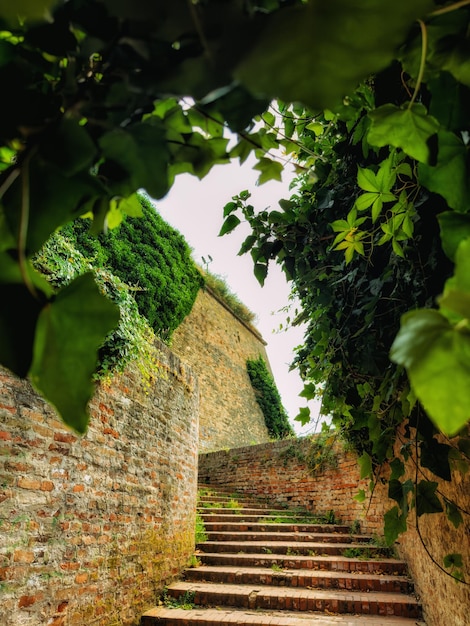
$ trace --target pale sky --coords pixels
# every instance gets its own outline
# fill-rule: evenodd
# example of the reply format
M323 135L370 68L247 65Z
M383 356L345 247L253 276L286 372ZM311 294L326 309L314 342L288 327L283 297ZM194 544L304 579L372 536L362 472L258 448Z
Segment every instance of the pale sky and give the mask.
M299 424L293 420L301 406L307 406L306 400L297 396L304 387L297 372L288 372L293 356L293 348L302 342L303 334L302 329L292 328L285 332L276 332L287 315L279 311L288 304L290 288L278 265L271 264L264 288L260 286L253 273L253 263L250 255L236 256L241 244L250 231L248 225L242 223L231 233L222 237L217 237L223 222L223 206L242 190L247 189L252 193L250 202L257 211L270 207L275 210L279 199L289 197L288 182L292 174L284 174L286 180L282 182L273 181L257 187L256 182L259 172L254 171L247 163L240 167L237 163L215 166L208 176L201 181L191 175L180 175L169 193L164 199L154 202L163 218L182 233L192 248L195 261L203 266L202 257L213 259L209 266L210 271L223 277L231 289L257 316L256 326L267 343L267 352L272 371L284 405L293 425L298 433L312 431L312 425L301 430ZM311 412L315 417L318 412L317 404L309 402Z

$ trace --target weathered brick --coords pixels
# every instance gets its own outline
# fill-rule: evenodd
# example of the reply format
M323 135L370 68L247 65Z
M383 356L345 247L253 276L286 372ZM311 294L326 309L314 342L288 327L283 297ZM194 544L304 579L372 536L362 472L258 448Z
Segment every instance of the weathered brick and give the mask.
M8 427L3 426L5 472L13 485L0 493L0 500L6 496L16 524L0 524L0 545L6 547L8 556L0 557L1 577L7 577L12 603L0 602L0 624L10 626L23 623L25 611L31 623L59 626L110 624L138 622L142 606L154 602L157 587L164 587L166 572L183 570L192 549L196 486L198 393L182 382L178 359L161 345L158 356L167 366L168 378L157 377L148 396L139 366L135 365L116 378L114 385L98 385L97 393L91 404L92 412L107 416L107 426L120 436L102 433L103 423L98 419L81 439L65 431L52 410L35 393L25 380L17 387L17 378L4 374L12 397L17 397L22 419L10 413ZM103 600L101 612L96 615L97 599L102 588L111 590ZM51 437L41 437L32 426L51 430ZM115 583L120 576L130 587L121 587ZM27 583L33 579L38 586L33 592ZM48 602L38 600L46 588ZM149 467L155 475L148 480ZM184 477L175 481L177 472Z

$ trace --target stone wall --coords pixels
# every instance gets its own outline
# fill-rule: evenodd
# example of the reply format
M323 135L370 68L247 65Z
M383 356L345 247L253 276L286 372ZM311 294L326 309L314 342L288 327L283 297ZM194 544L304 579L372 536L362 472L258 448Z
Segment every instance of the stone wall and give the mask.
M149 372L135 365L108 383L100 385L91 405L91 424L86 436L79 437L67 430L26 381L20 380L0 370L0 623L4 626L117 626L138 624L141 613L153 605L164 584L181 571L193 549L197 471L197 385L189 370L163 346L159 346L156 355L159 365L155 380L149 379Z
M262 412L257 402L246 368L246 361L261 355L269 367L264 341L256 330L243 322L228 309L212 292L208 287L200 291L191 312L173 335L172 350L188 363L198 377L200 392L199 435L200 451L209 451L255 444L270 441Z
M362 504L352 499L359 489L367 489L367 481L361 480L356 456L336 444L336 468L328 467L319 472L312 472L305 460L309 458L309 439L298 439L205 454L199 456L199 481L216 487L221 486L235 492L257 496L282 504L304 507L312 512L324 514L332 510L341 521L350 524L358 519L364 532L382 535L384 514L397 503L388 498L388 485L379 478L371 498ZM469 622L470 586L458 583L443 572L432 562L420 539L420 534L433 557L441 565L446 554L459 553L463 555L465 579L470 582L470 476L454 469L451 482L440 481L434 476L429 479L438 480L439 493L449 498L468 513L457 530L442 514L424 515L419 518L419 534L417 530L414 516L410 515L407 532L399 536L398 551L407 562L423 605L427 626L439 626L452 623L452 626L467 626ZM407 475L414 478L415 466L411 456L407 466ZM388 478L384 471L380 478Z

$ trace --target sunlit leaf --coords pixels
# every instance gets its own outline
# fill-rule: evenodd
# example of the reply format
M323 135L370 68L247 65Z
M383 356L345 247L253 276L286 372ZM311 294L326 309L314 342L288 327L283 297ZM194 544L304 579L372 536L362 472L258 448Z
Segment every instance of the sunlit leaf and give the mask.
M437 311L424 309L407 313L402 319L401 328L392 346L390 357L393 361L406 367L413 389L430 417L442 432L451 436L456 434L470 419L470 387L468 383L470 375L470 333L454 328L443 315Z
M430 158L429 140L439 130L439 124L437 120L428 114L425 107L420 103L414 104L410 108L406 106L401 108L392 104L385 104L369 113L372 121L367 138L371 146L382 147L389 145L400 148L409 156L426 164Z
M360 478L363 479L372 476L373 472L372 471L372 460L370 456L366 451L358 459L358 463L360 467Z
M304 426L309 423L311 415L310 414L310 408L308 407L300 407L298 415L294 418L294 420L300 422L302 426Z
M257 182L260 185L271 180L276 180L281 181L282 179L283 166L281 163L265 157L262 157L258 162L258 163L252 168L261 172Z
M91 273L80 276L58 293L54 301L50 303L41 311L37 325L32 366L30 372L32 382L48 401L56 407L64 422L80 433L84 433L88 423L87 405L93 394L94 388L91 379L97 363L97 352L105 337L114 327L120 318L117 307L101 294Z

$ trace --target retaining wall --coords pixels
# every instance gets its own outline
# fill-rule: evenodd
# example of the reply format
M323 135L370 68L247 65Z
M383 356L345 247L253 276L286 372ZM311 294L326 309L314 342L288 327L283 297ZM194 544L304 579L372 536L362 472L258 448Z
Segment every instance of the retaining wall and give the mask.
M91 424L86 435L81 438L67 430L27 382L0 370L0 622L4 626L105 626L138 625L141 614L153 605L164 585L183 569L193 549L197 469L198 397L197 384L190 371L163 346L159 345L155 355L159 365L155 381L136 364L107 384L100 384L91 405Z
M257 402L246 368L246 359L255 359L261 356L270 368L265 348L265 342L255 328L239 319L208 287L201 289L190 313L174 333L171 346L173 351L189 364L198 379L200 392L199 435L199 449L204 452L269 442L269 435L265 423L263 414Z

